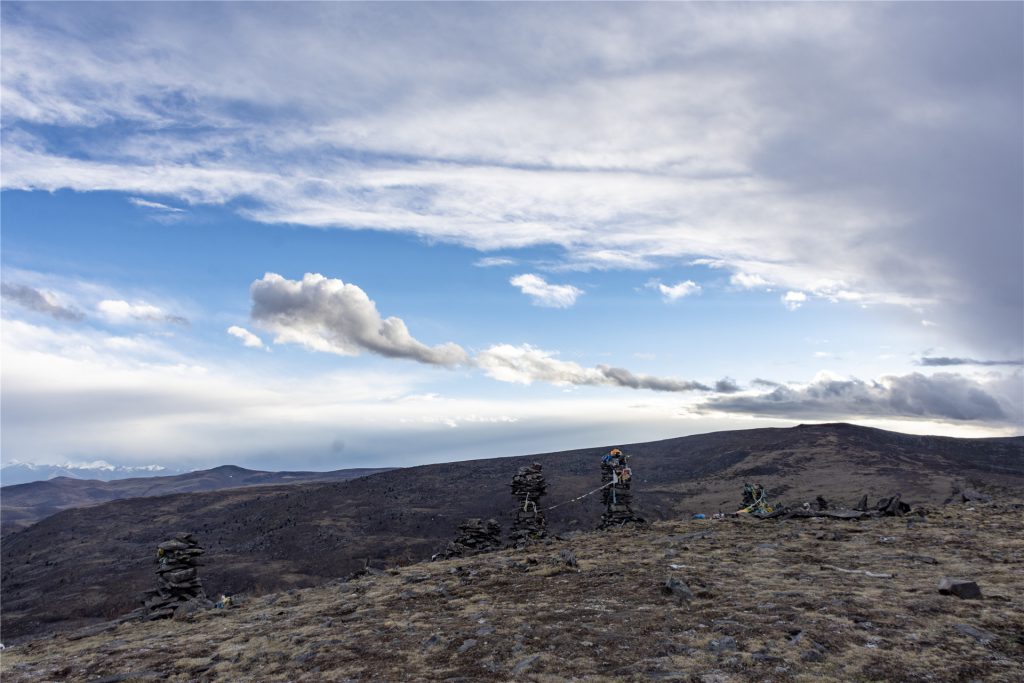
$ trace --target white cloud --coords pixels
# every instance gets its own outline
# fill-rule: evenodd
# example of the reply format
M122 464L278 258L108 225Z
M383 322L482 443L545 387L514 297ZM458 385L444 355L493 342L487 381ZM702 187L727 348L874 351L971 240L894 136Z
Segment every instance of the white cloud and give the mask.
M744 289L758 289L771 287L772 283L759 275L741 272L730 275L730 283Z
M26 308L49 315L58 320L79 321L84 319L84 314L75 307L62 303L59 297L53 293L21 284L16 284L4 282L2 286L2 295L4 299L15 302Z
M103 299L99 302L96 307L99 314L108 321L115 324L123 324L141 321L152 322L164 322L182 325L188 325L188 320L181 316L170 314L156 306L145 302L138 302L132 303L122 300Z
M708 259L735 273L738 288L760 279L787 290L863 305L886 303L921 311L905 317L915 327L923 315L960 335L1017 348L1022 316L1019 213L1019 145L993 143L1020 138L1020 63L989 56L1015 54L1020 36L995 29L1016 20L1013 4L901 8L890 4L717 4L488 5L469 17L458 7L440 4L406 5L395 11L345 3L242 7L209 5L185 16L155 2L113 10L110 5L37 3L6 14L3 50L4 188L110 190L191 203L237 203L250 219L316 226L401 231L484 250L544 245L561 248L558 266L570 268L642 268ZM933 69L957 32L963 78ZM980 159L1008 182L991 184L967 160ZM118 138L65 133L103 126L118 131ZM964 220L985 213L978 237L964 235ZM83 27L110 26L101 42ZM957 191L964 178L977 178L970 191Z
M136 197L131 197L127 200L133 205L144 208L148 208L175 213L180 213L184 211L183 209L169 206L162 203L151 201Z
M507 266L515 265L518 263L515 259L507 257L484 257L474 262L474 266L483 268Z
M263 342L259 337L248 330L239 326L232 325L227 329L227 333L241 340L245 347L266 349L266 347Z
M508 344L498 344L490 347L476 355L475 363L491 378L505 382L528 384L537 381L558 385L574 385L597 384L601 382L601 374L595 369L587 369L574 362L558 360L553 352L547 351L528 345L515 346Z
M250 289L252 301L251 317L255 323L275 334L275 344L297 343L313 350L346 355L358 355L362 350L390 358L406 358L428 364L452 367L467 362L469 356L459 345L451 343L430 347L412 337L402 319L395 317L381 318L375 304L359 286L317 274L306 273L301 280L289 280L275 273L267 273L262 279L253 282Z
M513 286L517 287L525 294L530 297L535 305L556 308L567 308L572 306L584 291L572 285L563 285L549 284L540 276L533 274L522 274L512 277L509 281Z
M980 381L954 373L937 373L929 376L918 373L901 376L885 376L873 381L838 377L821 372L813 381L806 384L779 386L764 394L709 398L700 409L743 413L747 414L784 416L788 418L847 419L866 416L1019 424L1024 417L1024 405L1014 393L1019 389L1021 378L1019 374L1014 378L999 377L995 380Z
M480 457L481 452L496 456L578 447L582 443L667 438L697 427L682 425L675 413L684 397L651 395L644 409L624 413L621 397L598 393L565 399L477 398L435 396L432 400L421 400L436 374L408 364L405 370L367 368L316 374L289 368L273 372L252 363L198 358L184 354L179 346L154 340L127 346L113 340L122 339L97 330L60 331L15 320L4 320L1 340L4 363L4 462L15 459L44 463L102 459L115 464L150 463L208 466L230 463L273 469L334 469L344 467L414 464ZM713 421L699 424L701 429L751 424L740 421ZM352 457L338 455L338 441L343 441Z
M807 300L807 296L805 293L797 291L787 291L781 298L782 302L789 311L794 311L800 308Z
M602 365L587 369L574 362L559 360L554 352L543 350L527 344L516 346L508 344L498 344L490 347L476 355L475 363L489 376L500 381L525 384L530 384L536 381L563 386L612 386L668 392L710 391L710 387L693 381L647 375L636 375L629 370Z
M665 301L675 301L682 298L693 295L700 294L702 290L701 286L691 280L687 280L673 285L666 285L659 282L653 284L662 295Z

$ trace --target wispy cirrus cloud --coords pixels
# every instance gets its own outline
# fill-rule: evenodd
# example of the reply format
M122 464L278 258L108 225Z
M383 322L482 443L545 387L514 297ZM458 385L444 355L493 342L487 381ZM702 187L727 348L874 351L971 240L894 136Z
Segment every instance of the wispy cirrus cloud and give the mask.
M485 257L477 260L473 265L477 267L486 268L508 266L518 265L518 260L508 257Z
M184 213L183 209L152 201L136 197L131 197L127 200L135 206L173 213Z
M153 322L168 323L185 326L190 324L187 318L179 315L169 313L157 306L143 301L130 302L123 300L105 299L97 302L96 309L100 316L109 322L117 324L123 324L135 322Z
M238 201L248 217L269 222L402 231L485 250L540 245L561 247L566 268L642 268L705 257L732 271L740 289L764 285L865 305L891 303L927 317L984 346L1016 346L1022 319L1019 213L1021 73L1018 59L1020 7L1013 5L813 5L487 6L467 18L455 5L408 6L399 11L344 4L249 9L203 7L187 18L152 3L122 10L115 27L106 6L10 5L4 11L5 188L109 190L196 203ZM953 35L963 79L932 67L948 53ZM983 183L971 164L980 158L1006 182ZM111 26L101 46L80 28L93 22ZM63 133L103 127L120 130L117 138ZM283 53L255 49L275 39L297 47ZM510 35L536 35L545 51L509 39ZM982 234L967 241L959 227L970 220ZM809 150L801 140L826 141ZM952 192L971 178L970 191Z

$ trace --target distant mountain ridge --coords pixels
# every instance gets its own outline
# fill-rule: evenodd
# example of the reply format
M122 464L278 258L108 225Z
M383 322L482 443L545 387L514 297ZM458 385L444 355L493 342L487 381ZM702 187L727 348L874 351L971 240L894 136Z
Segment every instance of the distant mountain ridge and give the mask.
M62 510L93 505L126 498L147 497L245 487L315 482L342 481L387 470L392 468L356 468L323 472L276 472L252 470L232 465L168 476L158 476L122 478L108 481L59 476L43 481L4 486L0 500L0 535L23 528Z
M93 462L81 463L66 462L60 465L40 464L14 461L0 468L0 486L8 486L49 480L58 477L65 477L75 479L110 481L124 478L159 475L164 476L180 474L187 470L169 468L161 465L143 465L139 466L121 465L114 465L103 460L98 460Z
M65 510L4 538L0 548L3 632L10 638L124 614L137 606L139 593L154 586L153 548L177 531L191 531L206 549L202 574L206 592L251 595L320 584L367 566L386 567L422 561L443 547L466 517L497 518L506 532L516 506L508 485L519 466L540 461L549 489L539 507L562 504L546 513L551 533L596 528L602 513L600 495L569 502L600 484L600 458L611 446L560 452L409 467L344 481L246 487L122 500ZM834 504L854 505L865 493L871 501L899 492L909 504L942 504L954 487L967 485L995 496L1018 495L1024 488L1024 437L971 439L909 435L841 423L709 433L645 443L615 445L632 456L634 505L648 521L688 518L695 512L735 511L739 506L744 481L763 482L771 500L799 504L821 495Z

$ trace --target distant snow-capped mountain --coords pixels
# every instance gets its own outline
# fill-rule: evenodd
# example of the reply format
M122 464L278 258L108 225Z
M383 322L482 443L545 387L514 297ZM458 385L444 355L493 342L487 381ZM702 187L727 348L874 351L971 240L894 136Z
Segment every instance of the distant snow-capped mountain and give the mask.
M58 465L29 463L17 461L12 461L0 467L0 485L4 486L49 480L60 476L78 479L96 479L104 481L144 476L158 476L179 474L187 470L171 469L161 465L145 465L137 466L115 465L103 460L89 462L68 462Z

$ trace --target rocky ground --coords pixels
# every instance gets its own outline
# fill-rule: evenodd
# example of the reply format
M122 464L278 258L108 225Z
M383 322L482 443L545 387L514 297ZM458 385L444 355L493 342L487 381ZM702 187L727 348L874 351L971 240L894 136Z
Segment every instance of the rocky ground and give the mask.
M853 521L829 519L770 521L737 518L659 522L645 529L582 533L519 550L411 565L345 582L238 601L236 605L157 622L112 624L35 640L4 650L0 667L5 682L44 681L496 681L1021 681L1024 659L1024 506L1005 501L986 505L956 505L924 509L922 515ZM945 576L968 578L981 586L981 599L962 599L936 590Z

